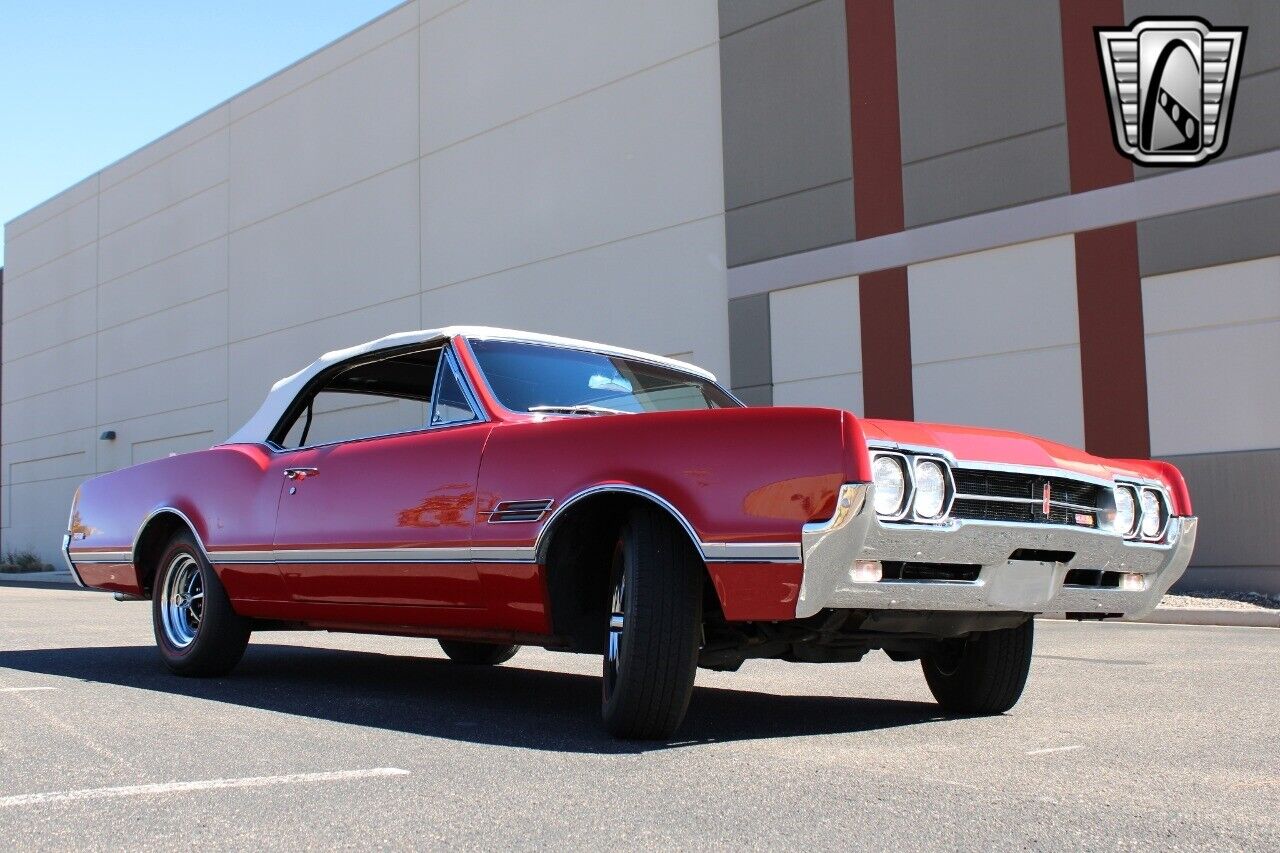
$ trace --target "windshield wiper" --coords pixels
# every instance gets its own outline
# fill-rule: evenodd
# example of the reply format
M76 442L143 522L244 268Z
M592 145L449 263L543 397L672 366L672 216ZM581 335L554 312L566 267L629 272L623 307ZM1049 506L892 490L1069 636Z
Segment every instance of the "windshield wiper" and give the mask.
M537 413L551 413L597 415L628 414L634 414L634 412L587 404L578 404L576 405L538 405L529 407L527 411Z

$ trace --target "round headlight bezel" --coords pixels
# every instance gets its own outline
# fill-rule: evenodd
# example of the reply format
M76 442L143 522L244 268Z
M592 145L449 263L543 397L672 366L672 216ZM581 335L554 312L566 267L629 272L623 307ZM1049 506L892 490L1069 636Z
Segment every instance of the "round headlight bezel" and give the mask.
M948 510L948 500L955 490L950 486L949 467L944 460L933 457L916 457L912 463L913 486L912 505L912 514L916 521L934 523L944 520ZM921 498L937 494L936 510L926 513L921 507ZM933 488L935 475L937 490ZM931 503L926 509L934 509Z
M912 485L907 460L903 455L895 453L875 453L872 458L872 474L875 487L874 510L881 520L898 520L905 516L912 500ZM896 470L901 492L897 502L891 509L882 507L881 501L891 493L882 489L882 482L879 473L882 463L893 466Z
M1127 539L1137 537L1140 525L1141 517L1138 492L1136 488L1127 484L1118 484L1114 490L1116 509L1114 525L1115 532ZM1128 501L1129 523L1126 528L1121 526L1121 495Z
M1141 538L1145 541L1152 542L1157 542L1164 538L1170 516L1168 499L1162 490L1152 487L1143 487L1139 494L1139 502L1142 509L1142 515L1138 527ZM1149 530L1148 523L1149 518L1154 519L1154 527ZM1148 499L1154 502L1154 512L1148 505Z

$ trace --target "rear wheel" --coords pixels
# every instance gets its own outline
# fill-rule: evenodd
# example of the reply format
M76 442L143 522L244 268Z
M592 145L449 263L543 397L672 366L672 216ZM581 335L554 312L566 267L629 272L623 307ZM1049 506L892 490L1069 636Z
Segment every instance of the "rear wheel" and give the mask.
M226 674L237 664L244 652L251 633L248 620L236 614L220 581L191 534L184 531L173 536L163 554L156 574L152 596L153 626L160 656L169 669L178 674L188 676L213 676Z
M441 639L438 643L451 661L461 664L474 665L496 665L504 663L514 657L520 647L513 645L506 645Z
M645 507L632 512L615 545L610 581L611 597L606 648L603 664L602 718L608 731L619 737L633 739L660 739L670 737L683 721L692 693L700 642L702 573L698 558L682 532L659 510Z
M978 715L996 715L1010 710L1020 698L1028 676L1033 650L1033 620L1029 619L1019 627L979 633L967 639L942 641L934 652L922 659L922 665L929 688L940 705L950 713Z

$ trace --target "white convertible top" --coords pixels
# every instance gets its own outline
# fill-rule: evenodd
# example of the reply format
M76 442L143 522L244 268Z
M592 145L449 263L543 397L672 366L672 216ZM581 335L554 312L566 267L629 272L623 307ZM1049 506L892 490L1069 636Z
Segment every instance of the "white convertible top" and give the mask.
M497 339L546 344L579 349L651 362L696 375L714 382L714 374L692 364L657 355L593 342L507 329L477 326L451 326L435 329L395 333L378 339L344 349L326 353L302 370L278 380L272 387L257 412L224 443L263 443L301 389L313 378L328 367L355 357L385 349L446 340L458 336L481 339Z

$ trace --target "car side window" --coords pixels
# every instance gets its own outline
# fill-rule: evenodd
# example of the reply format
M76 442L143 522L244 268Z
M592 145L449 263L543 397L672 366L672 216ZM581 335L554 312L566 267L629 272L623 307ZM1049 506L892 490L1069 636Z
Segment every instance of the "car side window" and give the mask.
M438 367L442 359L442 347L357 364L330 377L295 416L286 433L282 445L287 448L318 445L410 431L427 426Z
M431 422L432 426L466 422L478 419L476 411L463 389L462 382L452 353L447 350L439 365L435 392L433 396L433 404Z

